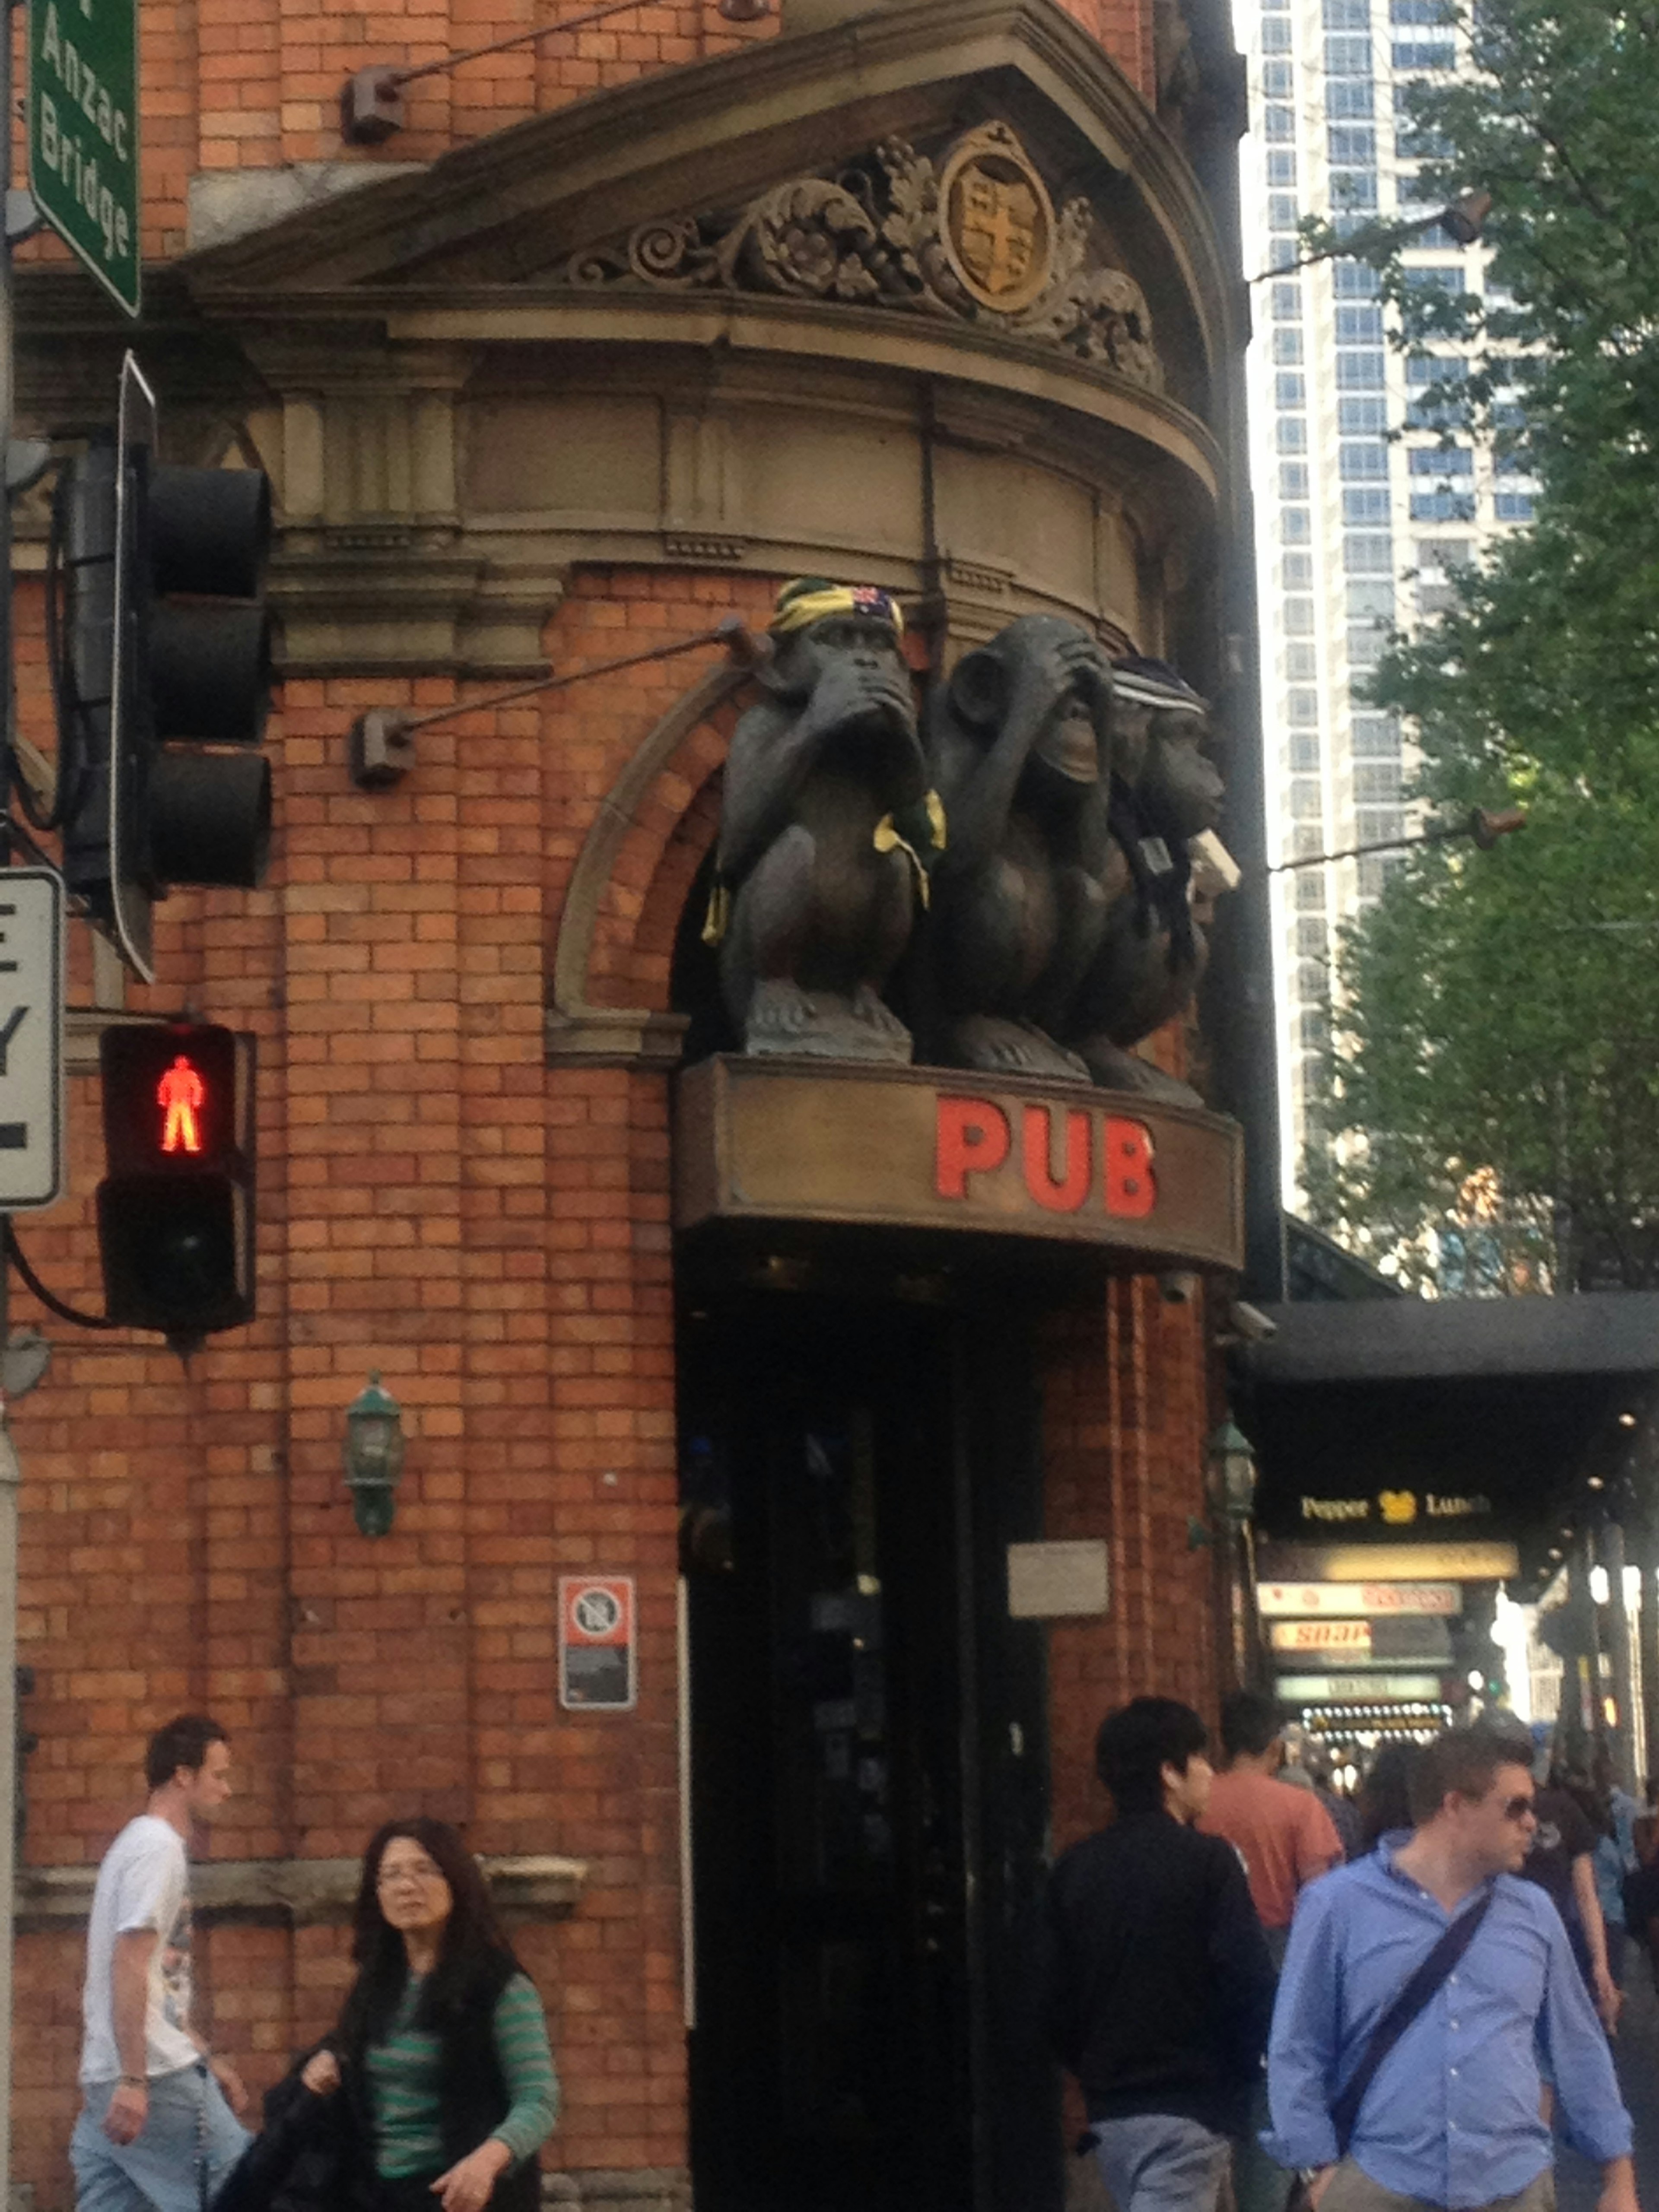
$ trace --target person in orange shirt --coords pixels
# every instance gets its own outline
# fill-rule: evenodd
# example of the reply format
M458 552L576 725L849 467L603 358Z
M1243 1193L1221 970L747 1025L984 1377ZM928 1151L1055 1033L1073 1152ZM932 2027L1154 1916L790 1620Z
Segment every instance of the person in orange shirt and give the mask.
M1281 1962L1299 1889L1343 1861L1343 1847L1330 1816L1314 1793L1276 1779L1285 1753L1280 1714L1273 1698L1257 1692L1241 1690L1228 1698L1222 1707L1220 1734L1228 1764L1215 1778L1208 1806L1200 1826L1233 1843L1244 1862L1251 1893L1276 1962Z
M1224 1838L1238 1850L1275 1967L1282 1966L1298 1891L1344 1860L1343 1847L1331 1818L1314 1792L1275 1779L1285 1752L1281 1717L1274 1699L1261 1693L1239 1690L1223 1702L1219 1732L1227 1764L1213 1778L1208 1805L1196 1824L1202 1831ZM1261 2150L1255 2126L1235 2154L1234 2188L1239 2212L1284 2212L1291 2178ZM1257 2093L1257 2112L1266 2113L1265 2083Z

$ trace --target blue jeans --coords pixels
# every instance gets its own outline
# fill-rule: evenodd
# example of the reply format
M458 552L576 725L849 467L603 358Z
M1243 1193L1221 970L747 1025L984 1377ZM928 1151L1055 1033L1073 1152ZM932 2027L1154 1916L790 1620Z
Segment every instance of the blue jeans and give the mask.
M70 2158L76 2185L76 2212L203 2212L251 2139L232 2112L219 2085L204 2063L150 2079L146 2125L133 2143L118 2147L102 2131L102 2123L117 2086L114 2082L88 2085L71 2140Z
M1169 2115L1146 2114L1093 2123L1091 2130L1098 2166L1117 2212L1213 2212L1231 2148L1228 2139L1192 2119Z

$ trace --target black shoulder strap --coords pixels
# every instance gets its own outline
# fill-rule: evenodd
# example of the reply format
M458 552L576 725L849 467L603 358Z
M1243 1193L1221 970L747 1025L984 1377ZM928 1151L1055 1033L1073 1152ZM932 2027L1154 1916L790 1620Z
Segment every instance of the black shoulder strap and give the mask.
M1491 1889L1480 1902L1450 1924L1405 1983L1376 2027L1358 2064L1331 2108L1331 2118L1340 2154L1346 2155L1364 2097L1381 2065L1464 1955L1490 1908L1493 1893Z

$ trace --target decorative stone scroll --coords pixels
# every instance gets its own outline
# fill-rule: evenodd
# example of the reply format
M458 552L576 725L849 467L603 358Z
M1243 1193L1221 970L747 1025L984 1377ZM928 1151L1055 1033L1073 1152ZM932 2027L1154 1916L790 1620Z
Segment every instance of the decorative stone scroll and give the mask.
M1153 392L1164 388L1146 301L1136 281L1106 264L1096 246L1094 212L1086 198L1072 198L1056 214L1038 171L1008 125L993 122L963 136L935 158L893 138L834 173L800 176L769 189L738 211L647 220L620 240L576 255L567 273L576 285L783 295L897 309L960 321L1068 352Z

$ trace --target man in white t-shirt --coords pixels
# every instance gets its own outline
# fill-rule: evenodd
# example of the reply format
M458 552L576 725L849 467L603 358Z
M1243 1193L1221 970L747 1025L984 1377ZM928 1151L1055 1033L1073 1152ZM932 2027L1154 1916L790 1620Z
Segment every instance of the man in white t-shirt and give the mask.
M146 1754L147 1808L122 1830L100 1864L89 1917L81 2080L84 2103L70 2142L78 2212L203 2212L249 2139L234 2114L246 2106L246 2094L228 2062L212 2059L190 2023L191 1911L186 1844L193 1820L210 1820L230 1796L228 1744L222 1727L204 1716L184 1714L152 1737Z

